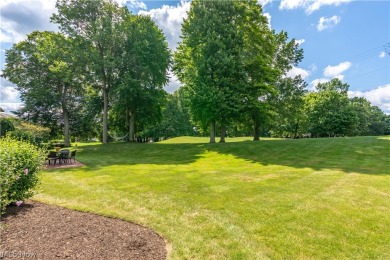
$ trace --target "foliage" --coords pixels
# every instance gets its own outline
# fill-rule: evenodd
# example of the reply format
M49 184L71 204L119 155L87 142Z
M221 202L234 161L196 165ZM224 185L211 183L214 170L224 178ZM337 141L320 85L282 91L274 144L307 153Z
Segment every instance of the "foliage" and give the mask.
M227 0L213 1L192 1L189 14L182 27L183 40L178 47L175 57L174 70L180 80L184 83L191 93L191 111L195 120L203 124L211 123L210 142L214 142L213 135L216 121L221 124L221 141L224 141L225 126L237 121L252 122L254 129L254 140L258 140L260 126L270 121L272 116L269 98L276 93L275 84L278 78L287 72L293 65L298 63L303 57L303 52L294 40L287 42L288 37L286 32L276 33L270 30L266 17L262 15L262 7L255 1L231 1Z
M195 127L192 123L190 118L190 114L186 105L185 94L184 88L180 88L172 94L167 96L167 102L162 112L162 118L161 122L151 129L149 136L153 136L167 138L175 137L180 136L191 136L195 134L194 127Z
M353 130L356 126L358 122L358 119L349 99L347 93L349 85L340 81L339 79L335 78L329 82L323 83L319 83L316 87L318 91L309 93L305 98L306 111L308 118L308 131L314 136L323 137L328 136L338 136L353 135Z
M162 87L167 81L167 70L170 60L170 55L163 33L157 27L150 17L133 15L125 8L121 8L113 1L108 0L102 1L76 0L58 0L56 5L59 13L52 16L52 20L60 25L61 30L82 45L75 54L82 63L88 64L86 80L101 93L103 106L102 134L104 143L108 143L108 110L112 107L114 108L111 120L116 128L126 126L130 133L130 140L134 140L135 132L136 114L140 125L152 124L159 120L164 93Z
M7 132L15 130L15 129L14 125L10 119L6 118L1 118L0 116L0 137L4 137Z
M386 121L386 115L377 107L372 105L369 101L364 98L360 97L355 97L351 99L351 104L358 118L358 124L355 129L354 134L359 135L383 135L387 133L390 125Z
M210 137L210 142L214 142L215 121L219 121L222 125L226 125L239 115L242 96L239 90L242 83L242 58L240 55L243 43L243 38L242 33L238 28L237 20L238 21L243 9L239 7L238 3L231 1L191 1L191 8L189 12L188 17L183 23L182 28L182 41L178 47L175 56L175 64L174 69L179 79L189 88L191 99L191 109L194 119L205 124L211 124Z
M72 113L72 117L70 121L70 125L72 130L72 136L84 140L95 138L102 135L102 126L101 113L103 105L103 101L101 96L97 90L91 86L87 86L84 90L84 95L80 97L80 105Z
M163 90L163 86L168 82L167 71L170 61L170 53L168 49L164 34L148 16L134 16L128 13L124 18L121 31L126 34L122 43L123 53L122 57L116 61L119 68L119 77L116 83L118 87L114 93L114 103L113 110L116 126L122 128L127 128L130 141L135 141L136 131L136 125L141 132L148 126L156 124L161 118L161 107L164 105L166 92Z
M48 142L50 135L50 129L22 120L18 118L9 118L5 121L13 128L8 128L7 135L15 138L19 140L23 140L28 142L32 144L39 145L43 142ZM0 123L4 122L4 119L0 119ZM1 128L4 129L2 124ZM5 137L5 134L1 135Z
M274 119L272 130L271 129L273 136L280 137L287 137L296 138L304 133L306 129L304 127L306 120L304 110L304 98L307 91L307 83L299 76L293 78L282 78L277 84L278 94L274 96L272 101L271 101L276 113Z
M38 174L45 160L46 156L45 151L40 149L33 145L27 142L14 139L9 137L0 138L0 214L2 214L6 206L12 202L16 203L25 200L33 195L33 188L38 184Z
M92 86L101 91L103 102L103 143L108 143L108 126L109 96L110 92L114 90L116 81L119 74L119 68L116 63L120 56L123 54L121 46L123 39L126 35L122 28L122 24L124 17L130 12L125 8L119 8L118 4L113 1L107 0L101 1L79 0L57 0L56 5L58 12L51 17L52 21L59 24L61 31L66 34L71 38L80 43L79 47L74 54L84 64L88 64L87 68L88 74L86 78Z
M7 62L2 76L6 78L17 85L18 89L21 93L21 99L26 105L20 113L23 118L36 122L43 121L45 126L52 126L59 123L63 124L64 134L64 142L69 145L70 141L69 130L69 121L72 116L72 111L77 108L78 102L77 98L81 91L81 80L79 75L81 66L78 66L73 52L74 48L73 41L61 34L49 32L39 32L35 31L27 36L27 40L15 44L11 49L7 50L6 57Z

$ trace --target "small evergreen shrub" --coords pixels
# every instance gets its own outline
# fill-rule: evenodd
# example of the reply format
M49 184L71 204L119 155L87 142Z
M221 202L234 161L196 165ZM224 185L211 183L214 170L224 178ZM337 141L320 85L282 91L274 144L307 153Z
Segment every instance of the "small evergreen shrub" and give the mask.
M33 188L38 184L38 174L44 164L46 156L46 151L40 148L39 148L28 142L14 139L8 136L0 139L0 215L3 214L6 206L12 203L19 205L26 199L33 195Z

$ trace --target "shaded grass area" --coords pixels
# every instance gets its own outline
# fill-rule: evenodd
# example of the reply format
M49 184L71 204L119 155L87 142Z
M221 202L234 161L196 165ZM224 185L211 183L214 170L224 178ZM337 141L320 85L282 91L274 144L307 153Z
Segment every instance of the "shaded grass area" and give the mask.
M252 142L245 138L231 139L225 144L207 144L207 139L182 137L159 143L145 144L126 144L122 143L103 145L79 146L78 159L88 166L75 169L51 170L43 173L40 189L34 199L75 209L119 218L150 226L167 239L172 244L171 259L215 259L302 258L390 258L388 247L390 243L390 137L372 137L284 140L265 139L259 142Z

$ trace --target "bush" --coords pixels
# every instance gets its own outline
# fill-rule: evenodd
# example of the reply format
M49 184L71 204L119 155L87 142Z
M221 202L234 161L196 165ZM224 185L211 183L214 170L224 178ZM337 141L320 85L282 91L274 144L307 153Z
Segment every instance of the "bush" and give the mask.
M14 126L14 131L9 132L9 134L17 139L27 141L33 144L38 145L42 143L43 142L47 142L49 138L50 134L50 129L28 122L21 120L17 118L11 118L12 122Z
M43 150L27 142L14 139L10 137L0 138L0 215L4 214L5 207L11 203L19 204L24 200L32 196L33 194L33 188L38 184L38 174L44 163L46 156L46 152Z
M13 125L12 121L7 118L0 118L0 137L3 136L5 136L6 133L10 131L14 131L15 129L14 125Z

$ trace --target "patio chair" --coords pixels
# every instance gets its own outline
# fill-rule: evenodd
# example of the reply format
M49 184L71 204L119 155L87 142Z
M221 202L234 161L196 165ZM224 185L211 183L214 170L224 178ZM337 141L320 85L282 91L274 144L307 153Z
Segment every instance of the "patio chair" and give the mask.
M63 150L61 150L60 153L60 163L68 163L70 160L69 154L69 150L67 149Z
M49 165L51 165L51 161L52 163L54 160L54 164L55 166L57 159L60 163L60 157L58 157L57 152L53 151L50 151L46 159L47 160Z
M76 154L77 150L73 150L75 151L71 151L70 160L71 163L73 158L74 164L76 160L75 159Z

